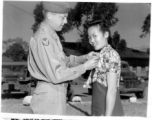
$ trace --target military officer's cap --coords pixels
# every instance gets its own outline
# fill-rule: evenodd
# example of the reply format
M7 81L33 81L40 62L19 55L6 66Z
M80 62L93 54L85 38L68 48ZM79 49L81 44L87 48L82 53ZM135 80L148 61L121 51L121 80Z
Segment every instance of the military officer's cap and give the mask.
M58 13L68 13L70 9L70 6L68 2L53 2L49 1L51 2L43 2L43 6L45 10L47 10L51 12Z

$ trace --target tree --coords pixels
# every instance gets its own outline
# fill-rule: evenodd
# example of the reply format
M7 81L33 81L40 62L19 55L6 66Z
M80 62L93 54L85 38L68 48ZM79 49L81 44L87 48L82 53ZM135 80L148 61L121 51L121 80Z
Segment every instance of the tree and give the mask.
M5 49L3 54L3 55L11 58L15 61L23 61L27 60L29 46L27 42L22 40L22 38L16 37L18 38L5 40L3 42L3 49ZM4 47L5 45L5 48Z
M125 39L121 39L118 45L118 51L122 52L125 51L125 50L127 46L126 40Z
M120 33L119 35L118 31L115 31L113 36L112 39L113 48L117 50L119 45L120 39Z
M9 47L6 51L7 52L3 53L3 55L9 57L14 61L23 61L24 59L22 58L25 58L26 53L23 48L19 43L15 43Z
M150 54L150 48L147 48L147 51L146 51L149 56Z
M21 45L23 47L24 51L28 52L29 45L28 44L25 40L24 42L23 39L19 37L18 37L14 39L9 38L11 39L5 40L3 42L3 48L5 45L5 49L4 47L3 49L7 50L10 46L16 43Z
M140 36L141 38L146 37L147 34L150 34L150 27L151 15L149 14L148 13L147 17L146 17L142 27L142 34Z
M125 50L127 46L126 40L122 39L121 38L119 33L117 32L119 31L115 31L113 36L112 37L112 43L111 43L113 48L117 51L121 52L125 51Z

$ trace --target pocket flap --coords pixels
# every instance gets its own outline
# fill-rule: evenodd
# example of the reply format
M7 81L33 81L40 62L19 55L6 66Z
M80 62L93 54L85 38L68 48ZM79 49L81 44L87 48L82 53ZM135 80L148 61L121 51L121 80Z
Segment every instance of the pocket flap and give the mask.
M62 61L65 59L65 54L62 52L61 51L58 55L59 60Z

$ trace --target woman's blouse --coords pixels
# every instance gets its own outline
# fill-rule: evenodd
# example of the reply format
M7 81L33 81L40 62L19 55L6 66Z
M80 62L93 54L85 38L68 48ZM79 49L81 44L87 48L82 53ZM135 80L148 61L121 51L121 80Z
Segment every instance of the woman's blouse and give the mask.
M119 88L119 83L121 68L121 62L119 54L108 44L109 45L104 46L100 52L99 59L99 61L96 68L95 67L95 71L93 75L92 76L92 71L86 83L86 86L90 87L89 86L90 84L96 81L101 84L105 86L106 88L107 86L107 72L113 72L117 74L117 88Z

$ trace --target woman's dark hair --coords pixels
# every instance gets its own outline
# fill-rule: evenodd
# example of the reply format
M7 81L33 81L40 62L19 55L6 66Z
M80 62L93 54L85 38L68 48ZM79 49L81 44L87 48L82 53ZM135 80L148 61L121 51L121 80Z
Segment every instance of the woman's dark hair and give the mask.
M107 38L108 44L112 45L112 41L110 29L109 28L104 21L98 20L92 20L94 21L90 21L87 25L87 29L90 27L95 26L99 26L101 32L102 30L103 33L108 32L109 33L109 37Z
M45 17L43 11L44 13L43 4L42 2L41 2L37 4L33 12L35 20L35 22L33 26L32 27L33 32L35 33L37 30L40 24L44 19Z

